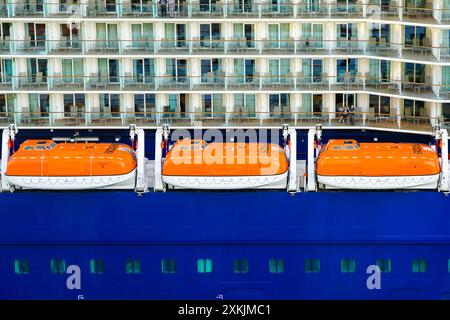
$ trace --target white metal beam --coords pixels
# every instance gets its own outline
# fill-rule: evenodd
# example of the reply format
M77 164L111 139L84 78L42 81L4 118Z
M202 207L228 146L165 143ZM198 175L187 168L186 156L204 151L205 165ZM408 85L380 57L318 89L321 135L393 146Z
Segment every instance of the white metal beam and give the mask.
M296 151L297 143L297 134L295 129L291 128L289 128L289 136L290 140L289 153L290 157L289 162L289 171L288 192L297 192L298 190L297 164L297 149Z
M10 155L9 145L10 137L10 129L8 128L4 128L6 129L3 129L2 137L1 168L1 190L4 191L9 191L11 186L10 185L6 179L5 176Z
M311 128L308 132L307 158L307 190L310 191L316 191L317 189L316 183L315 168L315 151L314 147L315 143L316 128Z
M441 140L442 144L441 151L441 177L439 186L439 190L444 192L449 191L449 174L448 153L448 131L445 129L441 129L440 131Z
M154 170L155 168L154 177L154 191L165 191L164 185L162 179L162 149L161 145L163 140L163 128L159 128L156 130L155 137L155 161Z
M148 192L148 185L146 180L145 167L145 133L143 129L136 129L137 143L136 155L137 161L137 172L136 185L135 192Z

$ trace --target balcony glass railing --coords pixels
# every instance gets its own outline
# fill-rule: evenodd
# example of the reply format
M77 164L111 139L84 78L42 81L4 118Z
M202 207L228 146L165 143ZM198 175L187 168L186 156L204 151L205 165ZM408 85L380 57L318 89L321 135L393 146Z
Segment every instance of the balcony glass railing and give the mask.
M287 111L289 107L276 107L271 111L264 112L248 110L244 107L235 106L236 111L225 112L223 107L213 110L201 111L200 107L193 111L182 112L178 111L168 112L156 111L154 106L143 112L114 112L88 111L80 112L78 108L73 110L57 112L56 111L40 112L0 112L0 125L5 126L11 123L21 126L104 126L127 126L131 123L146 126L158 126L164 123L170 123L174 125L194 125L199 122L212 125L227 125L231 126L252 124L258 126L269 126L286 123L293 126L313 126L318 123L328 126L349 126L405 129L432 132L432 125L440 123L444 125L447 123L441 117L415 116L407 116L402 114L358 111L353 113L320 111L316 112L299 112ZM298 105L296 111L302 108Z
M316 55L320 56L335 55L337 51L352 55L364 54L370 56L401 59L401 58L426 62L450 61L450 47L416 43L410 44L387 42L385 38L365 40L348 39L328 40L309 38L278 40L257 40L244 38L222 39L202 39L188 40L184 39L172 40L162 39L158 40L142 38L138 39L120 40L81 40L77 39L67 40L22 40L0 39L0 52L21 53L36 52L49 54L64 52L105 54L109 53L122 54L132 54L139 52L150 54L162 53L166 54L181 55L198 52L215 55L220 54L225 55L229 53L237 54L244 53L248 55L254 54L277 53L284 55Z
M180 3L173 6L150 3L135 4L119 1L115 4L96 3L72 4L63 4L45 1L41 4L32 4L21 2L16 2L9 7L5 4L0 9L0 16L34 16L38 15L51 16L69 15L73 17L82 17L95 18L110 17L114 18L127 17L171 18L202 17L212 18L237 17L262 18L275 18L286 16L305 18L317 18L330 17L347 18L364 17L376 19L381 19L385 18L389 20L396 19L428 20L433 19L438 21L450 19L450 8L433 9L430 1L423 7L400 6L397 4L383 5L377 0L370 0L368 4L354 3L345 4L335 3L309 3L305 1L298 3L289 2L277 4L257 1L222 4L218 3L205 4L195 3Z
M450 100L450 85L446 84L433 83L428 79L422 82L375 77L368 72L364 74L357 72L346 72L333 77L325 73L310 75L301 72L285 74L254 73L245 75L233 73L216 72L197 76L188 76L183 74L171 75L130 74L120 75L113 74L107 75L101 75L94 73L84 76L53 74L47 76L43 75L29 76L24 75L8 77L9 81L2 84L1 90L13 91L20 90L48 91L53 89L66 90L70 91L76 88L88 91L100 91L104 92L126 90L166 90L166 89L183 91L188 90L204 90L208 88L216 90L236 90L267 91L280 90L309 92L314 91L355 91L403 96L414 98L424 98L438 101Z

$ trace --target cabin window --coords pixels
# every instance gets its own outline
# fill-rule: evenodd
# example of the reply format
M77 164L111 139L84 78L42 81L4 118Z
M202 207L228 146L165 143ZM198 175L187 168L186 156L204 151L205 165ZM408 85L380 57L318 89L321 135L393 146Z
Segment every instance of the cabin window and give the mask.
M45 147L43 146L36 146L36 150L45 150Z
M29 261L24 259L15 259L14 262L14 273L17 274L28 274L30 270Z
M333 150L342 150L342 146L335 146L334 145Z
M197 269L198 273L211 273L213 269L212 259L198 259L197 262Z
M248 273L249 266L248 261L248 259L244 259L234 259L233 264L233 269L234 273Z
M25 146L24 149L26 151L30 151L34 150L34 147L32 146Z
M379 268L381 272L387 273L391 272L391 259L383 259L381 258L376 260L376 264Z
M57 144L54 142L52 142L51 145L52 148L56 147Z
M64 259L52 259L50 263L51 273L54 274L62 274L66 273L66 263Z
M344 273L354 273L356 270L356 263L355 259L354 259L345 258L341 259L341 272Z
M136 259L130 259L126 261L125 266L125 272L128 274L137 274L141 273L141 264L140 260Z
M273 258L269 260L269 272L272 273L283 273L284 271L284 260L282 259L277 259Z
M176 260L174 259L162 259L161 267L162 273L176 273Z
M320 259L316 258L309 258L305 260L305 272L308 273L316 273L320 272Z
M104 273L105 266L104 264L104 260L102 259L90 259L89 262L90 273L95 274L100 274Z
M427 261L424 259L414 259L412 265L412 272L415 273L425 273L427 270Z

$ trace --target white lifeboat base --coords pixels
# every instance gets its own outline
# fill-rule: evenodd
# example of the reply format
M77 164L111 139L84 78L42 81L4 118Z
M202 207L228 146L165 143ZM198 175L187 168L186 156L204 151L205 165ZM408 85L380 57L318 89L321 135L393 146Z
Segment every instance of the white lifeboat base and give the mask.
M259 176L167 176L163 175L162 178L164 183L176 189L188 189L211 190L231 190L254 189L286 189L288 172L279 175Z
M317 176L319 187L326 189L343 189L366 190L384 190L401 189L405 190L416 189L437 189L440 176L440 174L434 174L436 175L414 176L375 176L371 177L367 176Z
M104 189L134 189L136 181L136 169L135 169L129 173L121 175L105 176L41 176L43 177L35 176L4 176L10 184L16 187L23 189L46 190L81 190Z

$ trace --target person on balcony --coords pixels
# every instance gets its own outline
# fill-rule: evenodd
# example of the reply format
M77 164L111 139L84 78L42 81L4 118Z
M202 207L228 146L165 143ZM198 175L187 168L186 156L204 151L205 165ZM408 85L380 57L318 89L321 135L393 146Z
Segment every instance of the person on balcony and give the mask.
M160 7L161 13L162 18L167 16L167 0L159 0Z
M353 104L352 104L349 109L349 114L350 124L353 125L354 125L354 124L355 108Z

